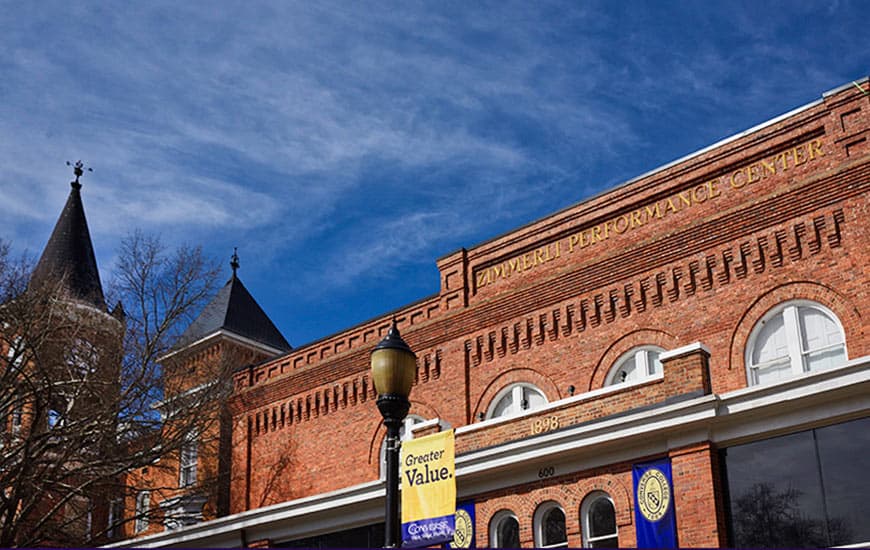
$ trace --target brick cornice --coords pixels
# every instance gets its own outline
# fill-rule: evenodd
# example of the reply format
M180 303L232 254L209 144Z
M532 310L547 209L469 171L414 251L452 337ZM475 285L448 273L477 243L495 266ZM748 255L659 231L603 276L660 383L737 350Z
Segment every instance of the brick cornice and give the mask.
M509 293L504 293L404 330L402 335L414 350L427 350L528 313L552 306L570 297L620 282L632 276L681 259L690 251L708 250L733 241L747 234L776 226L794 218L821 210L845 199L865 193L870 189L870 155L848 164L842 164L830 170L795 183L785 190L778 190L700 220L688 227L648 239L630 248L618 250L607 256L574 266L551 277ZM357 348L239 392L249 407L263 406L276 398L289 396L366 371L369 367L369 348Z

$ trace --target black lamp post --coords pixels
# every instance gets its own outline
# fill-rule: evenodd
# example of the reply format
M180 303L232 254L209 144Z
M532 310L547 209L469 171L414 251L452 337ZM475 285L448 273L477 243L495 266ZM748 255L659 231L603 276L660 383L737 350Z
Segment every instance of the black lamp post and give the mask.
M371 354L371 364L372 378L378 395L377 406L383 417L387 432L385 457L386 467L385 543L385 548L397 548L400 544L399 494L399 453L400 447L399 434L400 428L410 408L409 395L416 374L416 356L401 336L394 320L386 336L374 349Z

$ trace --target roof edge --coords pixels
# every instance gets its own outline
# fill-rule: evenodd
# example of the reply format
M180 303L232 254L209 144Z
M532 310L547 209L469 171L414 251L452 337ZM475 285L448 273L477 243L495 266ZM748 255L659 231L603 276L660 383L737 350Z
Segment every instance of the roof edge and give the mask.
M821 104L829 97L845 90L858 84L862 84L870 80L870 76L866 76L858 80L849 82L822 93L822 97L737 133L726 137L714 143L652 169L637 176L582 199L556 211L535 219L527 223L484 240L467 247L461 247L454 250L437 258L436 262L447 258L463 250L470 251L532 226L544 220L563 213L617 190L699 156L724 145L731 143Z

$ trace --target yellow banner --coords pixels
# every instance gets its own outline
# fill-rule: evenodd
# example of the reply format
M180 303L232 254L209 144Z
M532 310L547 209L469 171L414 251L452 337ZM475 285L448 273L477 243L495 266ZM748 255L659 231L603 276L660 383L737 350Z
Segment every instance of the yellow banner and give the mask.
M454 528L454 515L456 508L456 501L454 447L454 434L453 429L428 436L403 442L401 450L402 520L403 539L406 546L414 546L452 540Z

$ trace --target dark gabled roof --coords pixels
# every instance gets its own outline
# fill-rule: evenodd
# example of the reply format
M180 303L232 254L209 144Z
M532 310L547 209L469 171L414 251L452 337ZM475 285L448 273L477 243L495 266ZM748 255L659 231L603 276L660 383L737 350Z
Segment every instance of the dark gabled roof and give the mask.
M189 345L220 330L224 330L249 339L284 352L293 349L274 324L234 273L225 285L181 336L176 349Z
M69 298L89 304L106 312L106 307L98 269L86 219L80 192L81 185L76 181L71 183L72 188L66 203L31 278L31 286L49 285L60 283Z

